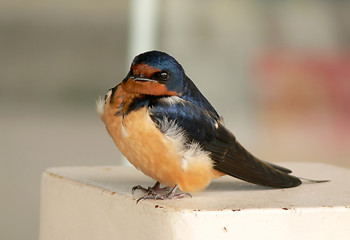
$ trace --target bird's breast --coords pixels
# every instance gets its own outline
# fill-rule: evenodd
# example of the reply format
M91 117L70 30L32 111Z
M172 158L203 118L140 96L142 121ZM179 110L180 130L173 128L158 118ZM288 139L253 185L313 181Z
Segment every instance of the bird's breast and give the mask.
M134 166L145 174L159 181L164 184L171 186L178 185L183 191L192 192L202 190L208 185L215 174L212 161L207 152L203 151L198 144L185 145L184 133L176 126L175 122L163 122L162 131L155 125L146 106L130 112L126 115L122 114L123 108L127 103L127 99L131 98L119 87L114 94L112 102L110 99L112 94L108 94L105 104L99 112L109 134L118 148L122 153L130 162Z

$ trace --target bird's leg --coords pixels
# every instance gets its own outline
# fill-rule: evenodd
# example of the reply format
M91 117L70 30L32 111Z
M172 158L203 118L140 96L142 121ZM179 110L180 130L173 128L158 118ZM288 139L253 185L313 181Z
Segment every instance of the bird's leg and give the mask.
M187 195L191 197L192 197L192 195L188 193L176 193L177 189L179 188L178 185L175 185L175 186L172 190L165 194L159 194L149 193L146 195L138 199L137 202L138 203L143 200L149 199L158 200L174 199L178 198L182 198L186 196Z
M132 193L133 195L136 190L140 190L145 193L150 194L158 194L162 192L167 191L171 188L167 187L160 188L162 187L160 187L160 183L158 180L153 187L148 187L147 189L139 185L133 187L132 189Z

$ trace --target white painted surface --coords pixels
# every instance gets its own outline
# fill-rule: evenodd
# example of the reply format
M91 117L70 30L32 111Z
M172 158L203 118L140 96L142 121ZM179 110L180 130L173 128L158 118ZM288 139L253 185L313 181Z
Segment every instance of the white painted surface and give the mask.
M195 194L190 198L176 200L158 201L148 200L137 204L131 193L131 187L140 184L146 186L153 185L153 180L149 179L133 168L123 167L72 167L47 169L43 175L42 186L40 240L69 239L221 239L350 239L350 170L323 164L305 163L280 164L294 170L295 175L309 178L324 179L330 179L332 182L316 184L307 182L298 187L290 189L271 189L251 184L229 177L224 177L216 180L203 192Z
M158 45L159 31L158 32L159 22L159 16L160 4L159 0L130 0L129 15L130 20L129 31L128 52L127 65L128 69L131 62L134 57L139 54L146 51L153 50L157 49Z

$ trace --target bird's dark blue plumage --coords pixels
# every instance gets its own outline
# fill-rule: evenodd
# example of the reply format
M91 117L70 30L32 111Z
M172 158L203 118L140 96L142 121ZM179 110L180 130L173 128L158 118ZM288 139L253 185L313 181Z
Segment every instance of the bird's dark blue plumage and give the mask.
M155 104L150 110L151 117L154 122L158 124L165 119L175 122L179 127L185 131L187 139L190 142L195 141L200 143L203 145L207 142L213 140L214 137L212 133L215 131L215 124L218 119L217 114L200 107L194 103L185 100L171 105L162 103Z

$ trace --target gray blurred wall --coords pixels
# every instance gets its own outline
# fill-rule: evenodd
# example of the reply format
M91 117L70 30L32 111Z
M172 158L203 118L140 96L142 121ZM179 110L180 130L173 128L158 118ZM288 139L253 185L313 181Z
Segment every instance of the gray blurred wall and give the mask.
M39 230L40 179L42 171L46 168L56 166L89 165L113 165L121 162L121 155L110 140L95 111L95 101L99 95L104 95L107 89L113 86L124 76L126 67L127 24L128 2L104 0L100 1L50 1L1 1L0 6L0 143L1 178L0 187L1 191L0 239L37 239Z

